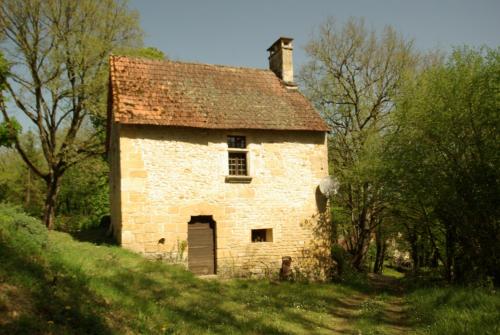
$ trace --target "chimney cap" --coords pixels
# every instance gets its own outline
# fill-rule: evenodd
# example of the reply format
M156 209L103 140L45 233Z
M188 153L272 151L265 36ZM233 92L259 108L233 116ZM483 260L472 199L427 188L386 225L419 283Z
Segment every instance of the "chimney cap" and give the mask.
M275 51L276 47L280 46L283 44L286 46L291 42L293 41L293 38L285 37L281 37L279 38L266 50L270 52Z

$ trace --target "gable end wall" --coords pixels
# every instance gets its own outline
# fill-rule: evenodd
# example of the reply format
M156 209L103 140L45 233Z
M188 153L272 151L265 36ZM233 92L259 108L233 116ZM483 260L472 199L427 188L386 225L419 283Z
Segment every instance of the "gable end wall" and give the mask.
M187 240L187 226L192 216L211 215L216 222L216 253L218 273L258 272L266 268L273 269L279 268L283 255L299 259L315 237L311 227L305 222L318 212L317 186L320 180L328 174L326 134L322 132L276 131L253 130L241 131L145 126L121 125L119 140L119 153L114 156L119 160L119 166L112 164L113 173L112 180L120 180L119 187L112 187L113 192L122 194L112 196L113 208L119 206L119 215L113 210L115 228L120 226L119 235L123 247L148 255L168 258L174 261L185 262L188 256L189 247L183 251L182 246ZM252 180L249 184L227 183L224 178L228 175L227 135L244 135L247 140L249 169ZM273 242L251 243L251 229L273 228Z

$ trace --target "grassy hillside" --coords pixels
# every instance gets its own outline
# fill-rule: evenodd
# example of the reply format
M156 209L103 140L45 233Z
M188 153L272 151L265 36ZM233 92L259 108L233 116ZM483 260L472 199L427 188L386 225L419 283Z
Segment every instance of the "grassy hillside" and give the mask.
M197 278L180 267L145 260L141 257L118 247L79 242L65 233L47 232L36 220L0 204L0 334L7 334L274 334L393 334L418 332L443 333L439 323L458 331L470 329L456 318L485 334L493 334L499 331L498 311L500 307L498 294L472 290L455 291L448 289L425 290L409 296L411 303L419 305L417 309L408 307L405 300L399 293L380 286L337 284L277 283L262 280L205 280ZM432 309L446 315L438 319L426 310Z
M446 286L444 287L430 287L417 289L408 294L407 298L408 310L408 314L415 327L425 334L442 334L451 335L474 334L484 334L493 335L500 334L500 295L494 290L487 291L483 289Z

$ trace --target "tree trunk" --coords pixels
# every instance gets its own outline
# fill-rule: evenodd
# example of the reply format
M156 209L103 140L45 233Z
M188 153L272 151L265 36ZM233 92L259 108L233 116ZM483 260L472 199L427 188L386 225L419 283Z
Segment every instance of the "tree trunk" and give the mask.
M31 170L28 166L27 169L27 183L25 199L25 209L28 209L30 205L31 199Z
M455 235L452 228L448 225L446 228L446 242L445 240L446 248L446 252L445 273L445 277L448 282L453 282L455 278L454 272L455 260Z
M413 273L418 273L420 268L420 266L419 259L420 261L419 254L419 250L418 245L416 239L412 239L410 242L411 246L411 256L413 264Z
M54 229L55 219L55 213L57 196L58 196L60 180L58 176L54 175L56 176L51 177L47 182L47 190L45 202L44 206L44 210L43 221L47 228L50 230Z
M430 267L432 268L436 268L438 267L440 258L439 249L435 248L434 249L430 262Z
M353 267L359 270L362 270L363 261L369 246L371 232L369 228L367 228L364 223L363 225L363 229L361 231L354 255L353 254L353 259L352 263ZM364 221L366 222L366 218Z
M420 260L419 253L420 255L419 248L419 234L417 231L416 227L408 227L408 241L410 244L410 254L412 262L412 272L415 274L419 272L420 265L419 260Z
M381 226L380 224L377 230L375 235L376 241L376 252L375 261L374 265L373 270L374 273L381 274L382 272L385 255L386 247L386 243L383 237Z
M359 190L361 197L361 202L358 206L360 207L360 211L356 218L357 222L357 228L359 231L358 239L356 244L356 248L352 263L353 267L361 271L366 269L363 269L364 260L370 244L372 230L371 225L373 218L371 211L367 204L367 201L369 184L365 181Z

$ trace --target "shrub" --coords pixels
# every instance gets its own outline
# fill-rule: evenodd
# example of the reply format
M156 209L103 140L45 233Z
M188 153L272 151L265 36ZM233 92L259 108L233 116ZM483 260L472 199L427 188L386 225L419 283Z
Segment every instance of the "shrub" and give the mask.
M0 243L15 248L17 253L22 253L23 255L34 254L32 253L39 254L40 249L46 248L48 236L47 230L44 225L42 225L40 221L23 213L20 208L8 204L0 203Z

